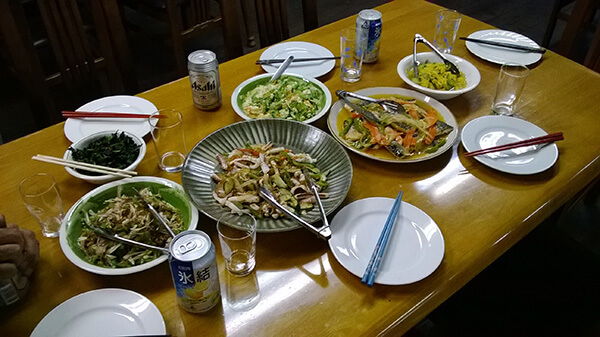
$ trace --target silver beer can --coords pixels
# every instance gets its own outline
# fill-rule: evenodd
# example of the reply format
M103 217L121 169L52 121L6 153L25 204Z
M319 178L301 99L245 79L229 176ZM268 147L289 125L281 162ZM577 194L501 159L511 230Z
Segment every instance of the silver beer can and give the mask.
M363 62L368 63L377 62L379 53L382 28L382 13L373 9L367 9L359 12L356 23L357 37L357 41L361 40L358 32L363 31L367 39Z
M220 107L222 103L222 99L220 81L218 66L218 61L215 53L208 50L199 50L191 53L188 57L188 68L194 106L202 110L212 110Z
M172 240L169 246L169 263L176 292L179 304L188 312L199 313L207 311L214 307L220 301L220 286L214 245L207 234L198 230L189 230L180 233Z

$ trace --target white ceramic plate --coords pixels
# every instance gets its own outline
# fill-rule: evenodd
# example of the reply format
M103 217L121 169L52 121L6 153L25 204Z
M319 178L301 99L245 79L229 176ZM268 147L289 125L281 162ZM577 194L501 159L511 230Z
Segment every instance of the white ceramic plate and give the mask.
M260 59L284 59L291 55L295 58L331 57L335 56L328 49L317 44L306 42L299 42L285 42L274 45L268 48L261 54ZM297 63L293 63L288 67L289 72L315 78L325 75L335 67L336 60L324 60L320 61L314 61ZM262 65L262 68L269 73L274 73L281 63L272 65Z
M420 209L403 201L400 206L399 213L388 243L385 254L375 278L375 283L389 285L400 285L413 283L423 279L437 269L443 259L445 247L442 233L433 219ZM362 278L375 246L394 202L393 198L374 197L354 201L342 209L333 219L331 225L332 235L329 244L333 254L340 264L357 277Z
M133 187L139 190L148 187L155 193L160 194L164 200L179 209L187 229L196 229L198 221L198 211L186 195L182 186L174 182L164 178L148 176L127 178L104 184L92 190L79 199L69 210L66 214L61 225L59 237L60 246L67 259L80 268L89 272L101 275L128 275L149 269L167 260L167 255L164 254L148 262L135 266L123 268L111 268L98 266L87 261L78 245L77 240L80 236L84 213L89 210L98 211L105 207L104 201L117 195L120 189L124 195L134 195Z
M162 315L156 306L148 299L142 295L129 290L108 288L89 291L71 298L60 304L47 314L38 324L32 333L30 337L48 337L111 336L142 335L153 335L166 334L166 328Z
M503 47L482 44L467 41L466 46L468 50L477 56L483 59L497 64L514 63L528 65L538 62L542 58L542 54L505 48ZM527 37L517 33L503 30L492 29L494 30L484 30L475 32L467 36L470 38L508 43L524 46L537 48L541 47L536 42Z
M515 117L497 116L482 116L467 123L462 130L461 142L467 152L514 142L535 137L542 136L548 134L544 130L529 122ZM558 157L558 146L553 143L538 148L531 146L491 153L473 157L478 161L485 165L497 170L508 173L523 175L533 174L542 172L553 166Z
M64 125L64 131L65 135L71 142L75 142L86 136L102 131L112 131L117 130L130 132L142 138L152 130L147 120L143 118L139 119L109 118L96 119L90 118L68 118ZM118 95L101 98L85 104L77 109L77 111L96 112L114 112L151 114L157 110L156 106L147 100L139 97L133 96Z
M458 125L454 116L442 103L430 97L416 91L393 87L377 87L373 88L369 88L356 91L356 93L366 96L379 95L383 94L398 95L414 98L429 105L438 111L444 119L445 123L455 128L447 137L446 143L440 147L437 151L417 158L399 159L391 159L383 158L364 152L353 147L340 137L337 125L338 116L344 105L342 100L338 100L332 106L328 118L328 127L332 135L344 146L350 150L362 156L380 161L394 163L408 163L424 161L439 156L451 148L458 138Z

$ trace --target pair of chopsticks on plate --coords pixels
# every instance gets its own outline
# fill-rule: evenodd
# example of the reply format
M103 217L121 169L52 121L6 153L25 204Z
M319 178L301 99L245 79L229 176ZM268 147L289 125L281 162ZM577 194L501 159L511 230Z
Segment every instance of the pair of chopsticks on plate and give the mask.
M558 132L542 136L533 138L516 142L484 149L482 149L465 153L465 157L470 157L489 153L502 151L520 147L543 144L557 141L565 139L562 132Z
M518 45L507 43L488 40L484 40L465 37L459 37L459 39L471 42L490 45L503 47L508 48L525 51L542 54L546 52L546 49L542 48L538 48Z
M325 57L303 58L295 58L291 61L292 63L303 62L315 61L340 59L339 55L333 57ZM254 64L261 65L268 65L276 63L282 63L287 59L283 58L285 59L269 59L257 60Z
M37 155L32 157L33 160L54 164L65 166L76 169L80 169L98 173L128 178L138 174L134 171L125 170L98 165L64 159L50 156L42 155Z
M157 118L164 118L167 116L158 114L157 115L145 114L130 113L110 112L95 112L73 111L62 111L62 116L68 118L150 118L148 117Z
M395 200L379 238L363 276L360 282L367 284L370 288L374 283L375 277L382 259L398 214L403 194L401 190Z

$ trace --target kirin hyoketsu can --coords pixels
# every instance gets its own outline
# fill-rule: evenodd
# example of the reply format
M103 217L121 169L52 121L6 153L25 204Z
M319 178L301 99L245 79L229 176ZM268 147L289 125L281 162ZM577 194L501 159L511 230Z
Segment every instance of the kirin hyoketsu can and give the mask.
M372 63L378 60L380 45L380 40L382 29L382 15L379 11L371 9L367 9L359 12L356 23L357 37L357 42L360 38L359 34L360 30L364 31L367 39L363 62L368 63Z
M193 98L194 106L202 110L211 110L220 107L222 103L222 99L220 81L218 67L218 61L215 53L208 50L199 50L191 53L188 57L188 68Z
M220 286L215 252L215 248L207 234L201 231L195 230L188 230L177 235L171 242L169 246L170 253L169 258L169 262L175 288L179 303L186 311L194 313L199 313L207 311L214 307L220 300Z

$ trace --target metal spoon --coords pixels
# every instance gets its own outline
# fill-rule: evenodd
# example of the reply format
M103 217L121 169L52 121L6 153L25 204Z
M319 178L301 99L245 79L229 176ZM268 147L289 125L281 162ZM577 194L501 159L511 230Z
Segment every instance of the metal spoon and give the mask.
M424 44L440 57L450 72L456 75L460 74L460 71L456 65L450 61L432 44L421 35L416 33L414 38L413 55L413 62L415 78L419 76L418 71L418 67L419 63L416 57L417 53L416 51L418 42Z
M274 82L282 75L292 62L294 58L294 56L290 55L285 60L279 67L276 71L274 75L272 77L269 82L272 83Z

